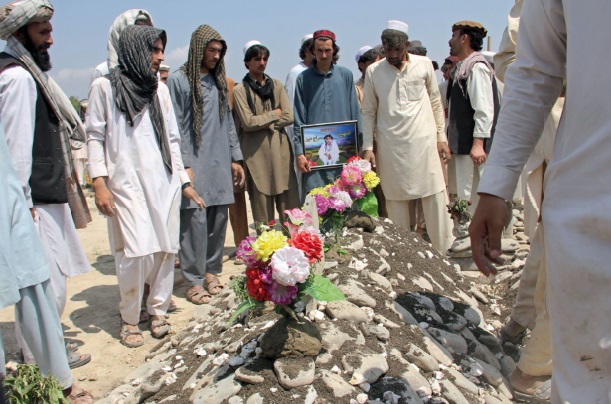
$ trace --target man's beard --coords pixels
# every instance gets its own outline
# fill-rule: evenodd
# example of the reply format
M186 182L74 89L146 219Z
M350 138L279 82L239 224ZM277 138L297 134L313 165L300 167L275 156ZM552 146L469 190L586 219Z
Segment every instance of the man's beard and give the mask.
M52 67L48 50L50 46L46 44L41 45L37 47L35 45L27 33L26 32L24 46L30 53L34 61L43 72L49 71Z

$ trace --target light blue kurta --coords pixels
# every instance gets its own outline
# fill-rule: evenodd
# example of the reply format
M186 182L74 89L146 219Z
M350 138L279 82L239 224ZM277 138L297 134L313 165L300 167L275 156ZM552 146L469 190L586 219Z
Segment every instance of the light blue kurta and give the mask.
M21 298L19 290L43 282L50 278L49 269L42 245L26 202L23 189L21 183L18 179L12 165L3 128L0 125L0 267L0 309L18 302Z

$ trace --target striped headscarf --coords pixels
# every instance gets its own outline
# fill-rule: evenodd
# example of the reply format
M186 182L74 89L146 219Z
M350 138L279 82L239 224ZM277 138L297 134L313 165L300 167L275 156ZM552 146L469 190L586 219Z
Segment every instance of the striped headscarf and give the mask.
M128 124L133 127L135 117L149 105L149 111L152 123L158 142L162 157L167 169L172 173L172 165L168 139L159 101L157 94L158 86L157 75L151 69L153 45L160 38L164 49L167 41L166 32L162 30L148 26L137 26L133 25L126 28L121 35L119 43L118 56L118 67L112 70L106 77L110 80L116 104L120 111L125 114Z
M203 122L204 100L200 69L204 54L205 49L209 42L214 41L219 41L222 45L222 49L220 58L214 70L210 72L214 77L219 93L219 110L221 122L223 120L225 112L225 107L228 100L228 92L226 80L226 73L224 61L224 57L227 49L226 43L218 32L208 25L201 25L192 34L187 61L180 69L189 81L191 93L193 116L193 127L195 134L195 146L199 147L201 140L201 130Z
M14 1L0 8L0 40L7 40L15 31L29 23L49 21L52 18L54 10L52 5L46 0L21 0L19 1Z

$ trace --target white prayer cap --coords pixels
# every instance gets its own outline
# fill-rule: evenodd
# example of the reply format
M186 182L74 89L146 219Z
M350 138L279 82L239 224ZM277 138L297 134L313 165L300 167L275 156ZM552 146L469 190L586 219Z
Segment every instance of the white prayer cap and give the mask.
M301 40L301 45L309 39L313 38L313 34L308 34L304 36Z
M251 40L244 45L243 50L243 54L245 55L249 48L255 45L262 45L261 42L260 42L256 40Z
M496 53L497 52L487 51L481 51L481 53L489 63L494 63L493 58Z
M355 59L357 63L358 63L363 54L369 50L373 48L372 47L368 45L361 47L357 52L356 56L355 54Z
M407 36L408 32L408 25L405 23L401 21L395 20L388 20L386 28L389 29L400 31L406 34Z
M163 64L161 64L159 68L159 71L168 71L170 70L170 66Z

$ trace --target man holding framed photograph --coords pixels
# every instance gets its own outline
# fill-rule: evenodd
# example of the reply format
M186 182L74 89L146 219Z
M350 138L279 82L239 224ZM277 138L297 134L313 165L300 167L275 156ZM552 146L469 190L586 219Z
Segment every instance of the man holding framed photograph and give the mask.
M304 152L304 146L301 139L301 126L324 123L330 123L357 120L360 133L360 111L352 72L347 68L336 65L339 55L339 48L336 44L336 37L334 33L328 30L318 30L313 35L312 51L315 56L314 65L305 70L298 76L295 87L294 116L295 153L299 169L304 174L303 179L304 195L308 194L313 188L320 187L333 182L341 173L341 166L327 169L311 170L311 165Z

